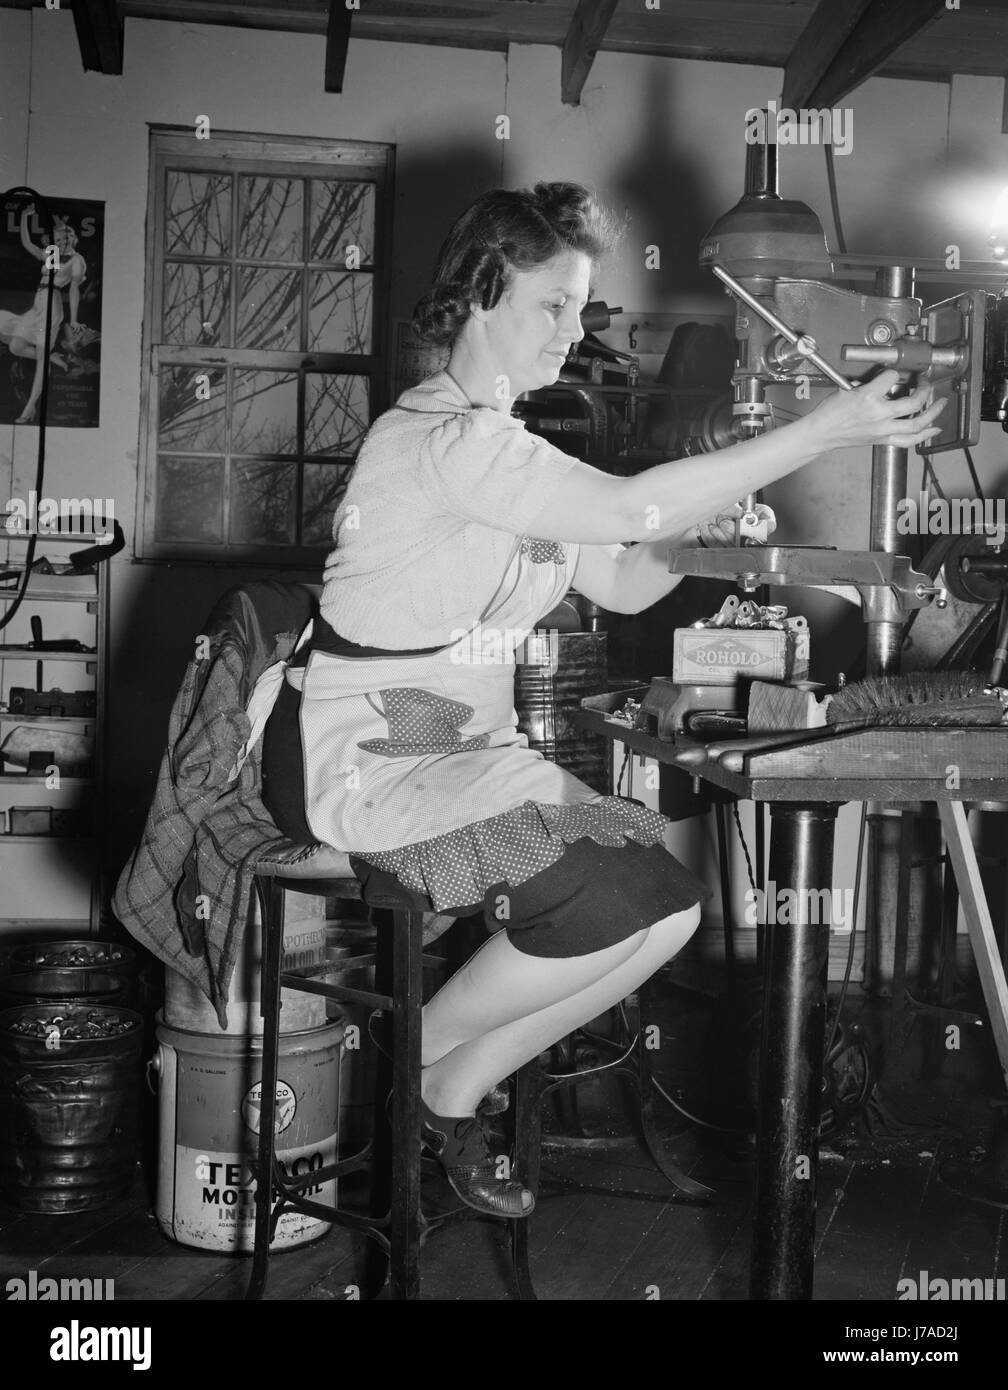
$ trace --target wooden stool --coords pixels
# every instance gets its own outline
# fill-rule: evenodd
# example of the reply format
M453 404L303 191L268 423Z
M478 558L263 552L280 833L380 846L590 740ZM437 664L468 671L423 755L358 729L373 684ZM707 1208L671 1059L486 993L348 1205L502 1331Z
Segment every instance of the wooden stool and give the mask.
M464 1206L429 1219L421 1208L421 1017L424 965L444 966L443 960L422 953L424 919L434 906L407 889L370 890L366 901L378 930L375 954L354 957L353 967L376 963L376 992L351 988L325 980L326 964L286 970L282 967L285 892L293 889L348 900L364 901L360 883L353 874L348 855L318 844L298 845L289 842L257 862L255 884L261 911L262 950L260 1006L264 1023L254 1245L247 1299L261 1299L265 1290L271 1244L282 1212L294 1210L369 1236L387 1256L392 1298L417 1300L420 1291L419 1250L426 1236L450 1221L481 1215ZM393 1023L391 1078L386 1059L379 1057L376 1098L380 1100L391 1082L390 1133L382 1123L382 1106L376 1105L375 1137L355 1153L301 1177L289 1177L276 1157L275 1122L282 988L318 994L333 1000L391 1012ZM302 1190L365 1169L372 1171L370 1216L307 1198ZM527 1246L515 1239L514 1229L526 1221L511 1222L513 1273L520 1297L534 1297L527 1265ZM535 1072L535 1062L522 1071ZM390 1136L391 1153L384 1151Z

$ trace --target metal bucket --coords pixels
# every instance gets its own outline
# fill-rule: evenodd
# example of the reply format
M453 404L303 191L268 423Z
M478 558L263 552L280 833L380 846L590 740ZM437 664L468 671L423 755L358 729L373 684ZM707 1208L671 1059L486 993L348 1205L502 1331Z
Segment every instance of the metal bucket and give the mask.
M0 1009L19 1007L35 1001L73 1001L95 1005L131 1007L136 1003L137 954L129 947L112 941L89 940L50 940L18 946L11 951L0 979Z
M0 1012L0 1188L15 1207L33 1213L70 1213L99 1207L130 1190L136 1163L143 1019L132 1010L81 1005L35 1005ZM91 1020L98 1026L126 1025L126 1031L107 1037L72 1037L67 1034ZM12 1031L38 1020L35 1036Z
M150 1066L159 1076L159 1148L155 1215L162 1232L181 1244L222 1253L248 1254L253 1247L263 1038L195 1034L159 1023L156 1032L158 1047ZM344 1029L339 1023L280 1036L276 1121L277 1157L292 1176L310 1173L334 1161L337 1155ZM330 1224L302 1213L286 1211L278 1222L273 1248L293 1248L327 1233ZM305 1189L305 1195L324 1203L336 1201L336 1181Z
M515 668L515 705L519 730L527 736L529 745L576 776L598 792L609 793L609 744L600 736L584 732L573 725L569 715L579 708L582 697L603 693L607 688L607 633L552 633L538 633L526 643L526 656L541 655L542 664L523 663Z

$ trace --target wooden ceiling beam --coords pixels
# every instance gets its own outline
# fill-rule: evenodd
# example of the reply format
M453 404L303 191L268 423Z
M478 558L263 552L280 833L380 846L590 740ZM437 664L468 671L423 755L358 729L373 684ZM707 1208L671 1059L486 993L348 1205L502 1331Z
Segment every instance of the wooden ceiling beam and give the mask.
M810 99L828 69L850 37L872 0L821 0L794 47L787 61L780 105L796 110L810 105Z
M884 66L889 58L908 41L946 12L945 0L869 0L868 5L856 0L822 0L786 64L781 105L792 109L831 107L848 95L870 76ZM826 46L818 47L817 28L826 34ZM860 11L845 37L841 37L843 29L856 12ZM810 36L803 55L802 50L806 32ZM837 45L830 57L830 43Z
M84 70L95 71L108 75L121 75L123 71L123 20L118 11L116 0L73 0L73 17Z
M330 93L342 93L353 11L349 7L345 0L329 0L325 58L325 92Z
M564 104L577 105L585 82L616 6L618 0L579 0L567 31L562 50L561 96Z

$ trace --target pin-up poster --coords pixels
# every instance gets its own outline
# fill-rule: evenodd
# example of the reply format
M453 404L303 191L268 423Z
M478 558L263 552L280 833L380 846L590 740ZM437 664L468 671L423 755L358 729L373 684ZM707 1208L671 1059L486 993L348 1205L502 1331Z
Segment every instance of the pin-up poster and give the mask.
M40 418L47 298L50 273L55 281L50 326L49 390L46 421L49 426L84 428L99 426L101 317L104 203L44 195L53 216L55 247L51 246L47 228L33 205L9 199L0 206L0 423L37 426Z

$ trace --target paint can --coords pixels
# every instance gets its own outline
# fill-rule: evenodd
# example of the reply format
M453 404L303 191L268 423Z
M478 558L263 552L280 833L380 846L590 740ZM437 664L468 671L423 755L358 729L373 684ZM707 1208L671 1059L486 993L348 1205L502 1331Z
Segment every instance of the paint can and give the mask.
M188 1032L157 1022L157 1050L149 1066L159 1077L159 1141L155 1216L166 1236L184 1245L226 1253L251 1254L254 1239L256 1171L261 1093L262 1038ZM337 1157L343 1049L343 1024L335 1023L314 1029L281 1035L277 1085L276 1138L278 1158L291 1176L305 1175L334 1162ZM286 1210L278 1222L273 1249L295 1248L329 1231L330 1224L302 1213ZM312 1199L325 1203L336 1203L336 1180L304 1190Z
M168 966L165 971L164 1021L167 1026L197 1033L225 1033L229 1036L244 1037L262 1033L263 1021L260 1013L261 923L257 896L253 894L253 908L248 918L229 988L227 1029L221 1031L215 1007L196 984ZM285 896L283 969L321 965L325 957L325 897L291 890ZM326 1024L326 1002L323 996L283 989L281 996L280 1033L303 1032Z

